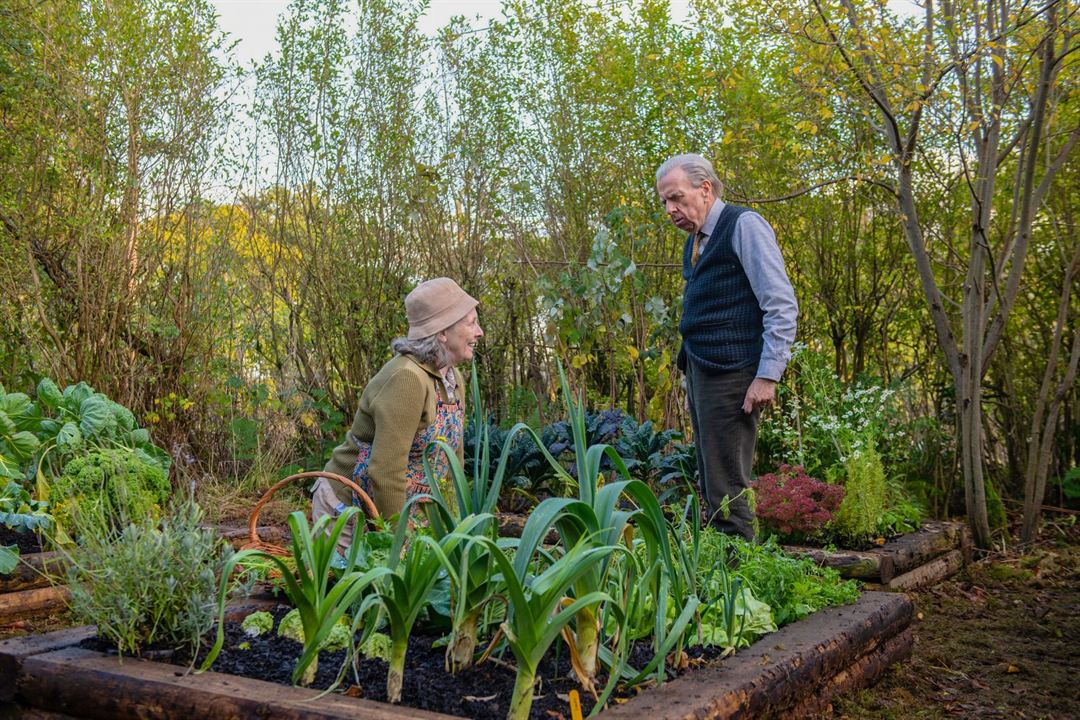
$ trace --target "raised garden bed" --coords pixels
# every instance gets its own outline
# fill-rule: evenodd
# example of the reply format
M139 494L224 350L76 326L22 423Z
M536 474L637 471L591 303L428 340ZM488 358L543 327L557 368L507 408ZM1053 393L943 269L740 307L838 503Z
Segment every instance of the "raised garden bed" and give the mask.
M46 635L0 641L0 714L101 718L246 717L303 718L445 718L450 716L339 695L330 695L315 699L316 692L218 673L187 674L177 666L131 658L123 659L76 646L94 633L92 628L75 628ZM903 595L868 591L853 605L823 610L765 637L755 645L722 661L694 669L683 676L602 712L599 717L660 719L669 718L797 717L812 714L826 705L834 694L873 684L888 665L909 656L912 644L910 601Z
M64 561L62 554L57 552L37 552L20 556L18 564L12 573L0 576L0 625L7 624L24 618L49 614L62 610L66 605L69 595L67 586L53 586L48 578L63 573Z
M971 533L966 524L955 522L927 521L920 530L894 538L880 547L861 551L838 549L830 550L800 546L783 546L784 551L792 555L809 557L820 565L834 568L844 577L862 580L872 587L894 591L906 591L936 582L956 572L970 561L972 545Z

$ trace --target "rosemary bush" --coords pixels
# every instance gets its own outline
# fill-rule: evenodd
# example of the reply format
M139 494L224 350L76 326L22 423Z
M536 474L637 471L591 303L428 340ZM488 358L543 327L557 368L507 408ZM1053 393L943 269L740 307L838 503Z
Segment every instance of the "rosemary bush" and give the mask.
M110 518L80 515L82 545L72 552L66 578L71 588L71 610L77 622L97 625L99 636L114 643L121 654L138 654L150 644L163 645L171 649L198 648L203 635L213 627L216 611L217 582L230 550L213 531L198 526L203 513L193 501L180 502L156 527L146 523L131 522L117 531L110 530Z

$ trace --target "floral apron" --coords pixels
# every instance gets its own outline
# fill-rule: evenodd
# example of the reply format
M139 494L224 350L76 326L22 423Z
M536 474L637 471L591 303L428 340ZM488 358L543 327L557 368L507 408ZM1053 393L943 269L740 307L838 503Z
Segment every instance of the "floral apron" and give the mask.
M423 464L424 449L433 441L444 441L453 449L460 447L463 433L464 413L461 403L457 401L446 402L439 398L436 405L434 422L416 435L409 450L406 469L406 502L418 495L429 493L430 488ZM372 491L367 469L373 444L360 440L350 433L348 437L358 449L358 460L351 477L370 496ZM430 462L435 479L442 479L449 473L450 463L445 451L439 448ZM417 515L419 506L430 499L426 498L413 504L410 515ZM435 380L437 397L439 397L439 381ZM358 501L354 496L353 503L358 505Z

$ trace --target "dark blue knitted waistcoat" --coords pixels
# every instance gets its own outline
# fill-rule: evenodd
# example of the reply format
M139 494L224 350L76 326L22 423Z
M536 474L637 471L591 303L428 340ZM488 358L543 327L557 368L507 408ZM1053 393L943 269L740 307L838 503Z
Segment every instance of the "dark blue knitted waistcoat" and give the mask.
M677 362L680 369L685 370L687 359L708 371L723 372L758 366L763 344L763 313L733 246L732 240L737 220L748 208L726 204L696 266L691 266L693 236L688 237L684 247L683 274L686 284L683 300L683 312L679 328L683 340Z

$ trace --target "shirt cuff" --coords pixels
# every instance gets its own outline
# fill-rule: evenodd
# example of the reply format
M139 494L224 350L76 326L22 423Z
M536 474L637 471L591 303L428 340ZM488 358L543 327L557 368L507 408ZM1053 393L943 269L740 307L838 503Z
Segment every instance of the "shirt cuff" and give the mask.
M779 381L787 365L787 361L776 359L769 359L762 357L758 366L756 377L771 380L775 382Z

